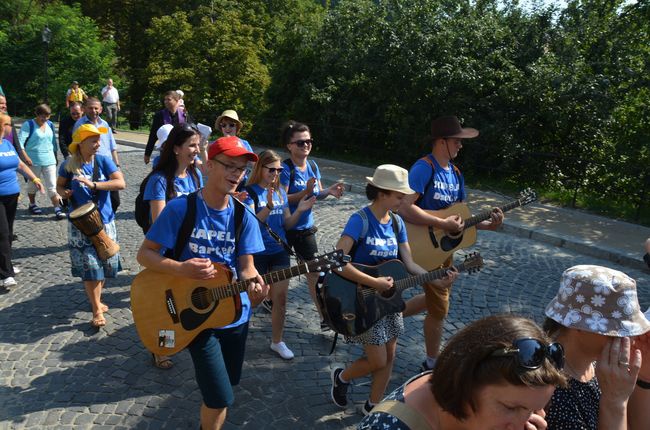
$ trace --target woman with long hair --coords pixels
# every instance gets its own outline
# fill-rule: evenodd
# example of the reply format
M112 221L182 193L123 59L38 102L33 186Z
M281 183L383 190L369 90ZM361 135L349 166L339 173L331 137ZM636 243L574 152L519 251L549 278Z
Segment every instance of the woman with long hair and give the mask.
M199 153L200 136L195 124L185 123L174 125L162 146L161 154L151 173L147 176L144 190L143 199L149 202L150 212L150 224L154 223L166 205L168 201L176 197L194 192L202 187L202 176L200 170L195 167L195 158ZM152 359L155 366L161 369L169 369L173 366L173 362L168 356L152 354Z
M117 242L117 233L115 223L115 213L111 205L110 191L123 190L126 186L123 175L110 157L97 155L100 145L100 135L109 132L104 128L97 129L93 124L83 124L73 134L73 140L69 147L70 157L63 162L59 168L57 183L57 192L64 198L69 200L73 210L91 201L96 203L106 233L112 240ZM104 314L109 308L100 300L105 278L114 278L121 269L119 253L105 260L100 259L90 239L85 235L72 223L68 223L68 242L70 253L72 275L82 279L87 296L92 308L93 316L90 323L93 327L98 328L106 325Z
M257 218L267 223L273 232L286 242L286 235L285 231L295 225L302 213L310 209L316 201L315 197L304 196L293 213L289 212L287 195L280 185L279 178L282 168L280 155L271 150L267 150L259 153L259 159L249 179L246 188L249 198L244 202L254 208ZM295 356L282 340L286 311L286 305L289 280L274 283L270 287L270 296L273 304L272 309L272 341L270 348L281 357L288 360ZM255 267L261 275L273 271L289 267L289 256L283 245L277 242L265 228L261 229L265 247L264 251L254 255Z

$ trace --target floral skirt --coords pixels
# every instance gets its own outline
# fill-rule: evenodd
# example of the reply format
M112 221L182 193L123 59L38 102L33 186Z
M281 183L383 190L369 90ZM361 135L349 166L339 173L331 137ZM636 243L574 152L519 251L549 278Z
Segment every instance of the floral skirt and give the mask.
M117 273L122 270L119 253L105 261L100 260L91 241L70 222L68 222L68 243L70 252L71 264L71 272L73 276L79 277L84 281L101 281L107 278L112 278L116 277ZM117 242L117 233L114 219L109 223L104 225L104 230L111 239Z
M350 343L366 345L385 345L393 338L399 337L404 331L404 325L402 315L401 313L395 313L393 314L389 314L378 321L367 331L359 335L353 336L345 336L345 342Z

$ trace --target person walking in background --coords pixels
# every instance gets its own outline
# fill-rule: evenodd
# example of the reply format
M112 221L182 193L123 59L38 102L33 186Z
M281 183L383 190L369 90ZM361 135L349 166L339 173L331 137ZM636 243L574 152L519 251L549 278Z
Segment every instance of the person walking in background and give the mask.
M56 192L56 169L57 161L56 157L57 149L56 135L53 123L49 119L51 115L50 107L45 104L39 104L35 110L35 118L26 121L22 124L19 134L19 142L24 152L25 162L34 171L35 175L42 178L49 197L54 208L56 218L60 220L67 217L62 208L61 196ZM29 200L29 212L35 215L42 215L42 210L36 203L36 196L37 188L35 182L27 182L27 192Z
M106 119L113 133L117 133L116 129L117 123L117 115L120 110L120 105L119 92L113 85L113 80L109 78L106 86L102 88L101 92L102 98L103 109L106 115Z
M343 195L343 184L335 183L326 189L322 187L320 171L316 163L308 158L312 148L313 140L308 126L298 122L290 121L283 127L282 140L290 153L290 158L286 159L282 164L283 169L280 178L280 182L287 195L291 214L296 211L299 203L304 197L316 196L317 200L322 200L331 195L338 199ZM311 261L318 252L316 237L317 229L314 224L314 218L311 209L302 213L299 220L294 227L287 232L287 241L302 261ZM319 273L309 273L306 275L309 291L320 315L321 311L318 305L315 288ZM330 330L323 320L321 315L321 330Z
M426 225L454 233L463 231L464 223L460 216L454 215L442 219L424 211L444 209L457 202L463 202L466 198L463 176L453 162L462 147L462 139L478 137L479 131L472 128L462 128L458 119L454 116L437 117L431 124L432 152L416 162L409 171L409 185L417 193L403 200L399 213L408 223ZM427 310L424 322L424 332L426 357L421 367L423 371L433 368L439 353L444 321L448 313L451 288L440 288L430 283L424 283L424 293L416 296L408 301L404 313L405 317ZM490 220L479 223L476 227L480 229L495 230L503 223L503 212L498 208L494 210ZM452 261L451 256L443 265L449 267Z
M145 149L144 160L145 164L149 164L157 137L157 132L160 127L165 124L175 125L181 123L192 122L191 118L183 111L178 108L180 97L176 91L167 91L164 96L164 108L154 114L148 140Z
M96 202L105 233L117 243L117 233L115 223L115 213L112 208L109 191L124 189L126 185L122 174L109 156L99 155L101 134L109 132L108 128L97 129L93 124L86 123L78 127L73 134L73 141L69 149L70 157L63 162L59 169L57 181L57 190L64 197L70 200L73 210L89 202ZM105 260L100 259L93 244L73 223L68 222L68 245L70 253L72 276L81 277L92 311L91 327L99 328L106 325L105 313L109 308L100 300L106 278L114 278L121 269L119 253Z
M84 103L88 97L84 91L84 90L79 87L79 83L77 81L73 81L70 88L67 90L66 97L66 108L69 108L71 102L75 102Z
M215 129L220 131L224 137L233 136L237 136L244 148L253 153L253 149L248 141L238 136L244 124L240 120L236 111L229 109L224 111L215 119ZM248 172L246 172L240 184L237 189L238 192L242 191L248 180ZM207 148L204 150L203 157L205 160Z
M106 128L109 132L100 134L100 147L97 154L111 158L119 170L120 166L116 143L109 124L100 117L102 110L102 106L99 100L95 97L89 97L84 105L84 109L85 115L80 118L75 124L73 128L73 134L82 125L87 124L91 124L99 129ZM118 189L110 190L112 209L115 213L120 205L120 197Z
M82 105L78 102L72 102L69 107L69 116L65 116L59 123L59 148L66 159L69 156L68 147L72 142L72 137L73 129L76 123L81 117L83 114Z
M286 192L280 187L279 178L282 168L280 155L271 150L267 150L260 153L258 162L256 163L246 187L248 198L244 202L253 208L258 219L267 223L273 232L286 242L286 230L294 226L304 211L311 209L316 201L316 197L303 197L292 214L289 210ZM286 360L294 358L294 354L283 341L283 336L289 280L272 283L270 287L270 294L272 306L264 306L272 313L272 340L270 349ZM290 264L289 254L282 244L277 242L266 229L262 229L262 233L265 249L253 256L256 269L261 275L278 270L288 268ZM224 139L237 139L234 135Z
M20 186L17 180L16 172L20 171L27 179L31 181L40 192L44 194L45 190L40 180L24 162L20 160L12 144L4 138L4 133L11 124L11 118L4 113L0 113L0 286L7 288L16 286L17 282L14 278L16 271L12 262L13 228L20 190Z

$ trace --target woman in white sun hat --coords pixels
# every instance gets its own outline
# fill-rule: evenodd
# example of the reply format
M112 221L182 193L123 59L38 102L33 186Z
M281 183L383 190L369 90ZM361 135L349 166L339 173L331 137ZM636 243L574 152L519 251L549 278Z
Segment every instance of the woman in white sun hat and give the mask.
M367 265L376 265L392 259L400 259L410 274L423 274L427 272L414 262L408 245L406 229L403 221L400 216L394 213L399 208L403 198L414 193L408 182L408 171L396 165L386 164L377 167L372 177L367 177L366 196L371 203L350 217L336 246L346 254L351 254L352 262ZM351 380L369 375L372 379L369 397L362 409L362 413L366 414L382 399L391 375L396 349L398 336L403 333L404 327L401 312L385 316L362 334L345 338L347 343L362 344L365 355L346 368L337 367L332 370L331 377L332 381L331 398L336 405L343 408L347 406L347 390ZM393 288L393 277L373 277L347 264L339 275L356 283L370 287L382 292L386 292ZM454 272L442 280L433 282L448 288L455 277Z
M546 308L547 319L543 328L565 348L565 370L569 382L566 388L557 388L546 410L549 429L587 429L591 430L650 429L650 323L640 310L635 281L624 273L609 268L593 265L579 265L567 269L562 276L558 293Z

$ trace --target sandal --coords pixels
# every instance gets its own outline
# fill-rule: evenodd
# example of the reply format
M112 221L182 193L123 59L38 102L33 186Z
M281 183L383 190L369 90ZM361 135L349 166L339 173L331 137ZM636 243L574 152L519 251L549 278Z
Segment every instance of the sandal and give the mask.
M174 365L173 361L167 356L161 355L157 355L152 353L152 357L153 365L158 368L161 369L166 370L171 369Z
M43 213L41 208L36 205L37 204L30 204L28 208L29 212L32 214L36 215L40 215Z
M90 322L90 325L95 328L99 328L105 326L106 324L106 320L103 315L103 311L102 313L101 311L94 315L93 314L93 318Z

